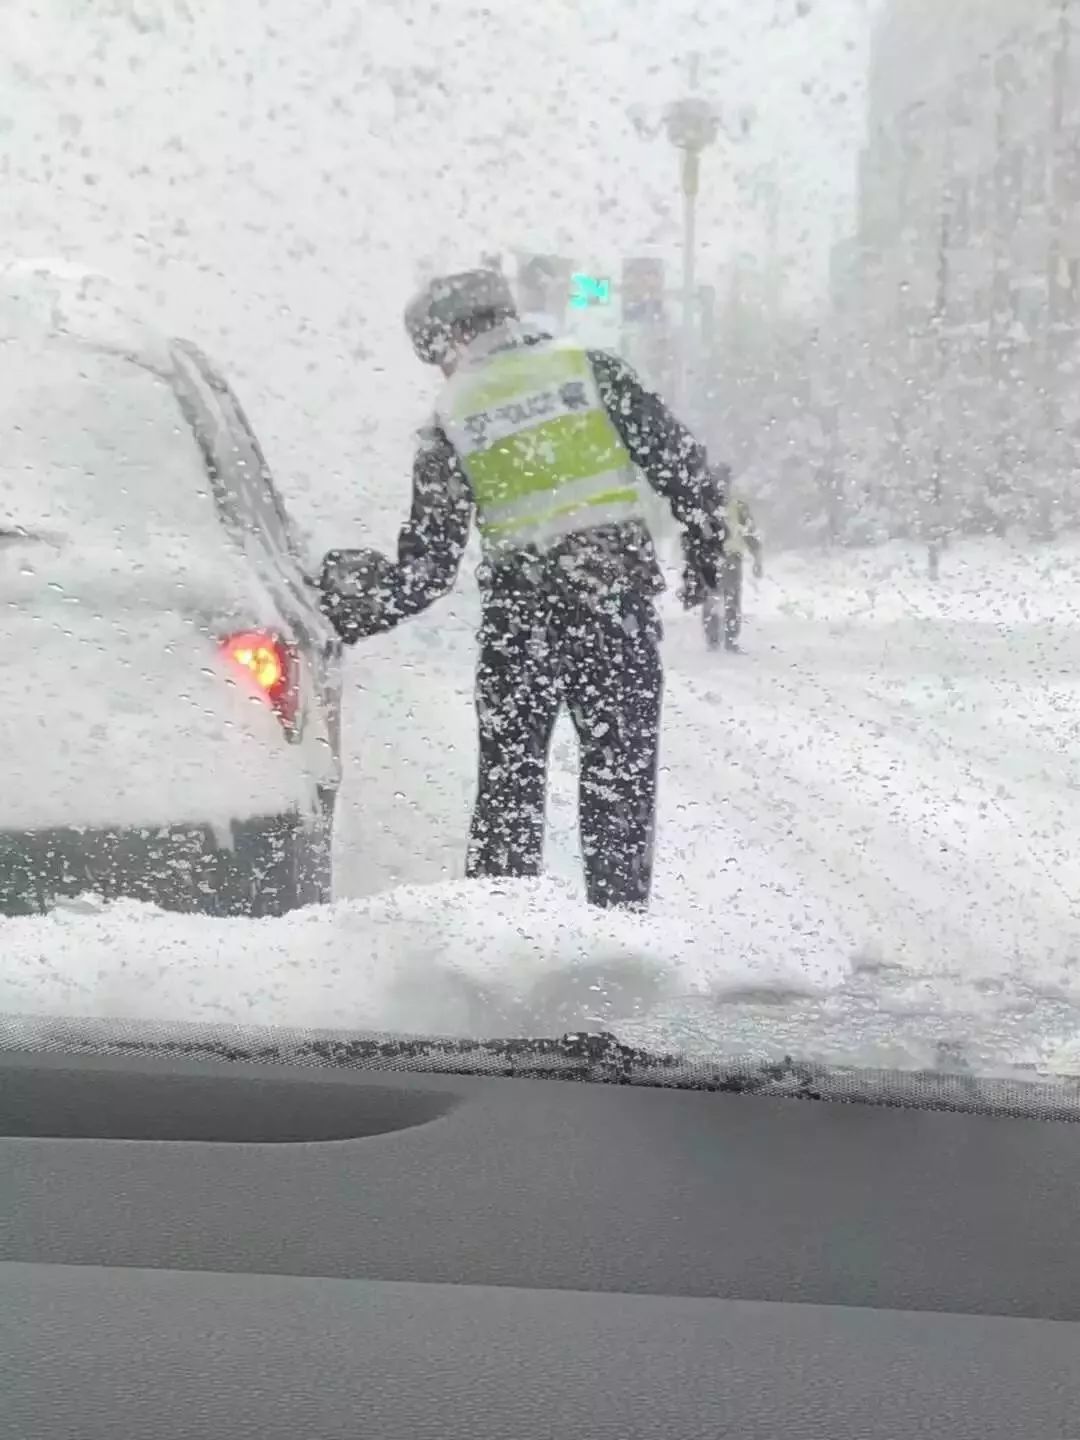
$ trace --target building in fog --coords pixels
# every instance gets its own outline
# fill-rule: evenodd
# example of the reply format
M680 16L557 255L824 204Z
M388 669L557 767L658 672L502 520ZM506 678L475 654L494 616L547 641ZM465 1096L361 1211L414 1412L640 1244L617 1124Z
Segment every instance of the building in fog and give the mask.
M871 62L867 138L860 162L857 232L837 247L832 268L832 386L836 396L836 451L849 509L891 533L936 534L1024 523L1044 530L1080 521L1078 493L1080 282L1080 0L886 0L877 22Z
M804 314L777 301L776 267L770 257L743 251L732 260L723 284L703 311L700 397L690 416L696 433L715 456L732 466L739 489L754 501L755 512L774 546L820 543L827 536L831 513L822 487L828 459L826 368L816 325Z

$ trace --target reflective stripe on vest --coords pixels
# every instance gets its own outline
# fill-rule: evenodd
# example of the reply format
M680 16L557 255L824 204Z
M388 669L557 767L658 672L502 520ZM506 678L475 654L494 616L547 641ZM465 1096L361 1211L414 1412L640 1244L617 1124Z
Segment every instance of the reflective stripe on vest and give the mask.
M505 349L461 367L448 384L439 403L440 419L466 471L476 503L479 527L486 547L495 549L548 548L570 533L607 524L644 519L636 473L628 453L605 410L586 351L574 343L554 342Z

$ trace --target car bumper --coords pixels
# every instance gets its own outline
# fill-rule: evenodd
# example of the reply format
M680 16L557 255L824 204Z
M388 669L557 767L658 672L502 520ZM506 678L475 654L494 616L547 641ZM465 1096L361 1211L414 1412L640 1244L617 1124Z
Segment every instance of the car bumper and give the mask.
M281 913L280 893L288 871L299 825L296 816L277 816L234 822L224 840L211 826L189 825L158 828L52 829L29 832L0 832L0 916L45 913L58 902L90 893L109 901L128 898L179 912L221 915L253 915Z

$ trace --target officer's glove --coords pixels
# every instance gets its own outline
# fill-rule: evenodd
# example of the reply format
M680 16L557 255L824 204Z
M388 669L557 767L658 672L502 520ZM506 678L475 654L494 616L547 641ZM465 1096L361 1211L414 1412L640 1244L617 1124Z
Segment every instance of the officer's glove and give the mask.
M321 608L342 640L348 644L390 629L402 618L401 575L398 566L378 551L371 549L331 550L324 557L318 582Z

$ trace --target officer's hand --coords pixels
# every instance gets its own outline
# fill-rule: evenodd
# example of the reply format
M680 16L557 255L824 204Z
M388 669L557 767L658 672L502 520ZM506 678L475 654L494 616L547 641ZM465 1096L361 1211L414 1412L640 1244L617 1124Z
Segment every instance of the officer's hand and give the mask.
M324 595L332 595L338 598L362 596L369 594L384 576L386 569L391 563L378 550L364 549L336 549L327 552L323 559L318 585Z
M753 568L753 574L756 579L761 579L763 576L763 563L759 560L755 560Z
M361 638L379 633L390 628L400 616L397 602L399 589L397 566L380 552L371 549L332 550L324 556L318 584L321 595L321 607L342 639L351 644Z

